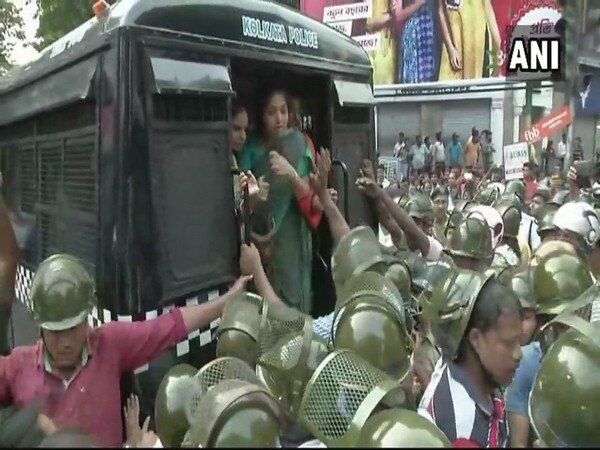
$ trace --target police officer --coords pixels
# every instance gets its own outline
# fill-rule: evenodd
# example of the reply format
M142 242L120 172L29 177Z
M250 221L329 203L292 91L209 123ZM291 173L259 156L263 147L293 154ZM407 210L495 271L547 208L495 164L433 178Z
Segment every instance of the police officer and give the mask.
M89 434L105 446L122 446L120 377L151 361L166 349L187 338L189 333L206 326L219 317L227 301L246 285L248 277L241 277L227 294L213 301L197 306L178 308L153 320L131 323L111 323L91 330L86 323L88 315L96 303L95 282L85 266L77 259L69 255L57 254L41 263L33 279L30 295L30 305L33 318L41 330L41 338L35 345L16 349L9 357L0 360L0 402L14 403L18 406L24 406L41 397L50 413L50 417L59 428L75 427Z
M446 251L451 257L454 263L461 268L475 270L483 270L489 266L492 260L492 239L490 230L487 224L482 217L474 214L471 215L467 214L458 227L450 231Z
M600 324L591 324L578 317L563 317L561 322L570 328L559 337L549 350L542 361L530 398L530 416L532 427L544 446L551 447L592 448L600 446L600 430L598 423L600 388L600 380L597 375L600 365Z

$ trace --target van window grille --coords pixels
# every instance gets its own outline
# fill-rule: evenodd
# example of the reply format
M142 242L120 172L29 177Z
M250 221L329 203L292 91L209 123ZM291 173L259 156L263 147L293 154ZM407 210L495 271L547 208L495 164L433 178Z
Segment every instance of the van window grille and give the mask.
M63 183L66 205L71 209L93 214L96 210L96 184L97 162L95 156L95 146L93 141L86 137L67 139L65 142Z
M37 199L37 173L35 153L35 147L32 145L28 145L17 149L20 170L19 179L20 189L21 211L25 213L34 214L35 210L35 206Z
M62 176L62 141L55 141L55 142L39 144L38 148L40 164L40 175L41 203L46 206L55 207L57 203Z
M55 253L64 252L80 258L93 269L97 256L99 219L98 215L97 120L94 102L85 101L31 118L27 123L34 123L29 128L23 124L11 125L0 130L0 140L12 142L10 155L5 164L15 168L12 172L19 178L14 185L19 192L13 194L17 201L15 207L30 218L35 227L23 253L25 261L35 267L45 258Z
M154 115L154 119L171 122L227 122L227 100L223 97L197 96L186 95L154 95L153 99Z

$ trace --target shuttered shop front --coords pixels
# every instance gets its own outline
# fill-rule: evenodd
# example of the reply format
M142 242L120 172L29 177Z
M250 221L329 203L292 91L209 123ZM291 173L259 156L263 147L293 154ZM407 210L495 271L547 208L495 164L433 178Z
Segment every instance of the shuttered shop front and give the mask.
M491 101L488 99L478 99L475 100L447 101L443 102L443 123L442 130L444 140L449 140L454 132L458 133L460 141L464 143L471 135L471 131L474 126L480 131L490 128L490 119Z
M420 134L421 130L421 109L419 103L391 103L387 104L382 104L377 106L378 136L378 150L380 154L388 156L393 154L393 148L398 139L398 134L402 132L413 142L416 134Z

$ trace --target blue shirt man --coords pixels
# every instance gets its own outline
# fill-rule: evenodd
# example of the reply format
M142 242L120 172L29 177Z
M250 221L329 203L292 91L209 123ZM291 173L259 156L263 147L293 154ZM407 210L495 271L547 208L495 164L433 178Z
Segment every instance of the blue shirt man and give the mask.
M542 352L539 342L535 341L521 348L523 356L512 383L507 389L505 397L510 429L510 446L522 446L531 446L533 440L531 434L531 429L529 423L529 398L534 386L535 380L541 364Z

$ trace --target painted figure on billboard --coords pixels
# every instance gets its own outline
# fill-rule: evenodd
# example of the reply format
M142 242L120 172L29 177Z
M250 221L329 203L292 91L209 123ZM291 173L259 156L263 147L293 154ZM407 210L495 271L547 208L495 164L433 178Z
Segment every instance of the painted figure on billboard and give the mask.
M492 44L490 53L500 65L501 36L495 13L490 0L439 0L439 15L444 43L439 74L439 81L481 78L489 75L485 61L489 46L486 41L491 37Z
M411 84L427 82L475 79L503 75L503 57L515 26L532 26L538 23L554 23L559 15L555 0L303 0L302 12L335 28L360 42L369 54L374 66L374 85Z

